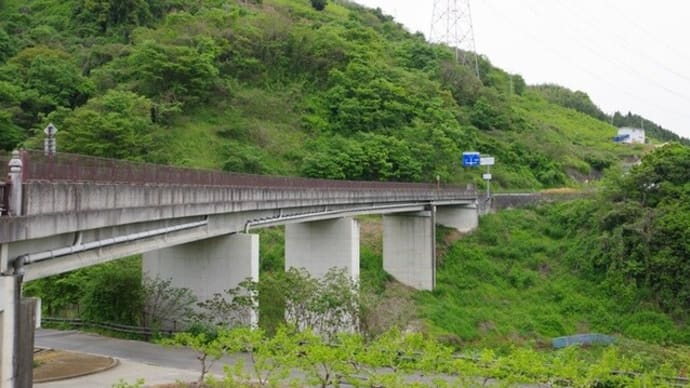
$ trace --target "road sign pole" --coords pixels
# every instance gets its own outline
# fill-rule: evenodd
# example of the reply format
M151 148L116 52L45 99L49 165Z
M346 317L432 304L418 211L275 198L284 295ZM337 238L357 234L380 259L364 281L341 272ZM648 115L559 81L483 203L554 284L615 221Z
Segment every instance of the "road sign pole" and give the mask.
M490 165L487 165L487 178L488 176L487 183L487 200L491 198L490 191L491 176L490 171Z

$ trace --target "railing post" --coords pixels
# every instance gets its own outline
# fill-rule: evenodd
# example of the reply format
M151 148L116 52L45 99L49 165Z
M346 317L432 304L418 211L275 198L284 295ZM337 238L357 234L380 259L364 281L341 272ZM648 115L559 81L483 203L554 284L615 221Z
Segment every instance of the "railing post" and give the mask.
M12 152L12 158L9 162L9 170L8 177L10 184L10 188L8 204L8 216L18 216L22 215L22 204L23 200L22 195L22 171L23 165L19 151L16 150Z

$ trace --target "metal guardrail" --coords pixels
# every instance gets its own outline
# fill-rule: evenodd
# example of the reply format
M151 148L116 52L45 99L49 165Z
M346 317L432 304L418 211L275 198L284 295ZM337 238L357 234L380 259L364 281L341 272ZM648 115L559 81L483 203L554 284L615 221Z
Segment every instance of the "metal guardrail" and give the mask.
M68 318L48 317L42 317L40 322L50 324L62 324L74 327L88 327L104 329L119 333L126 334L143 335L141 336L149 337L162 334L170 335L182 331L175 328L171 329L156 329L148 327L134 326L105 322L98 322L76 318L72 319Z
M278 176L255 175L212 170L193 169L111 159L63 153L47 156L39 151L28 150L21 153L23 162L23 181L39 180L144 184L162 184L251 187L290 189L355 190L362 189L387 191L399 189L427 191L438 191L470 196L474 195L475 191L455 186L417 183L333 180Z
M0 150L0 216L7 214L9 201L9 184L7 180L9 171L8 163L11 158L11 154L5 151Z

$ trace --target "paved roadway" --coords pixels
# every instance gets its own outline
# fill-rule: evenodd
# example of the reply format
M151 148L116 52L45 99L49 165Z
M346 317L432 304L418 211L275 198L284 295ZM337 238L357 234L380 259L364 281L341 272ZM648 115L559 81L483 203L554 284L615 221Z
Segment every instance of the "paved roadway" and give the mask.
M35 333L35 346L108 356L118 359L121 363L109 371L67 380L37 384L41 388L51 388L66 387L95 388L110 387L121 379L133 384L138 378L144 378L146 384L152 384L173 383L179 380L186 381L194 381L199 377L200 364L196 357L196 353L190 349L164 346L140 341L126 340L110 338L95 334L76 331L64 331L48 329L37 329ZM243 357L240 355L224 359L214 365L211 372L218 375L222 375L222 364L232 363L238 357Z

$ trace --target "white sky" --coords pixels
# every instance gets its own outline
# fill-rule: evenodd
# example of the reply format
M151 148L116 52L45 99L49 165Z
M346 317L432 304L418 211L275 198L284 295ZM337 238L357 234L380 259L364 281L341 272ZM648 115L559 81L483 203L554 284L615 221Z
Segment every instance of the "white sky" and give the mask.
M605 112L610 114L616 111L637 113L684 137L690 138L690 37L690 2L682 0L538 0L470 0L476 52L488 57L492 64L509 72L522 75L528 84L553 83L584 92ZM353 0L358 3L373 8L379 7L413 32L418 30L428 37L430 32L434 0ZM447 6L448 0L439 1Z

